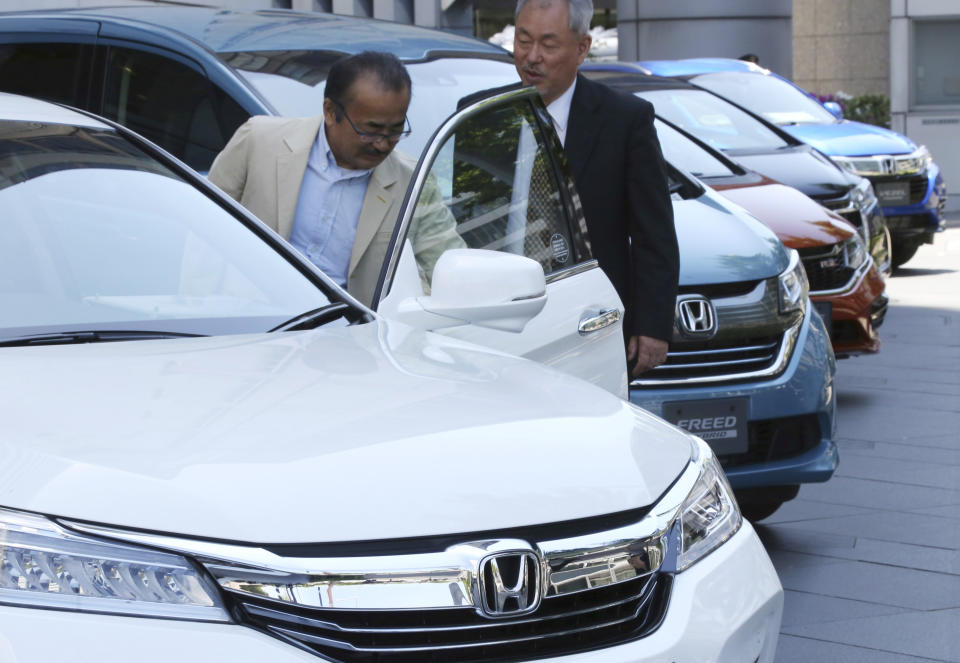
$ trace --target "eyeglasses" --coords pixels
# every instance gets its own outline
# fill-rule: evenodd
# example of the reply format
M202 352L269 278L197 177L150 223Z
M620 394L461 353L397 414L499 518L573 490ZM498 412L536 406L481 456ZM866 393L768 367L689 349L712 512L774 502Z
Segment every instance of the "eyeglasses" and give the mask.
M375 143L381 140L394 143L409 135L412 131L410 125L409 120L405 115L404 122L405 127L402 131L385 133L363 131L357 128L348 115L344 106L336 100L330 99L331 102L337 106L361 141L365 143Z

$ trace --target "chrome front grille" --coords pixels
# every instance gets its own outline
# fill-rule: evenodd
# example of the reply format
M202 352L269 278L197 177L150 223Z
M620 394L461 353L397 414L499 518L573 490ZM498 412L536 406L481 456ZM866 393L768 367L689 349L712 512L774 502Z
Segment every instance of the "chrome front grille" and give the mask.
M327 610L288 606L266 599L231 597L235 610L245 624L267 632L334 661L384 663L457 663L512 660L568 654L640 638L656 629L665 614L670 592L671 576L659 573L606 586L545 598L536 613L519 618L491 621L480 616L472 608L402 611Z
M185 554L202 567L219 587L221 599L236 623L266 633L329 661L348 663L474 662L515 661L585 652L643 638L659 628L669 607L672 582L680 564L681 514L687 499L702 476L702 461L692 457L655 505L568 521L511 527L505 530L378 540L291 543L267 546L201 540L66 521L60 523L79 532ZM510 566L521 559L530 560L538 576L530 597L516 591L524 585L526 562ZM486 603L487 572L494 565L496 608ZM519 611L498 601L507 594L521 602Z
M847 260L841 243L833 245L798 249L809 283L811 294L823 291L830 291L842 288L853 278L855 271L847 265Z
M669 352L666 362L647 374L668 380L711 377L715 376L727 377L732 374L765 370L775 363L782 340L779 336L739 340L734 342L718 343L710 342L685 344Z
M782 372L789 361L803 317L800 313L780 315L777 278L757 282L745 293L710 297L709 292L723 292L716 286L682 286L678 301L697 293L702 293L709 298L716 310L716 328L714 336L703 339L694 338L683 326L683 322L678 314L666 362L630 382L632 387L658 387L687 386L692 384L733 382L772 377Z

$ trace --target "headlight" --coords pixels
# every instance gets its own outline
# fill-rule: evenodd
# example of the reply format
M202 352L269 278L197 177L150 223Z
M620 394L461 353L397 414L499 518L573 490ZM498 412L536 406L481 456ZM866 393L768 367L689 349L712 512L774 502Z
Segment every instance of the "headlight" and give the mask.
M926 171L932 162L932 158L928 150L925 146L921 146L909 155L895 157L897 174L914 174Z
M852 199L861 210L868 210L877 199L871 181L865 178L862 178L852 193Z
M141 616L210 621L230 621L216 591L185 557L75 534L44 517L0 508L0 604Z
M806 273L796 250L789 248L790 261L787 269L778 277L779 287L779 306L781 314L786 314L798 310L803 311L805 308L809 287Z
M881 175L885 174L882 170L883 166L881 161L876 157L872 156L856 157L833 156L829 157L838 165L842 168L848 171L861 176L876 175Z
M867 261L868 255L863 242L858 235L854 235L844 242L843 248L845 256L845 265L850 268L856 270Z
M683 504L680 514L681 541L676 570L681 571L689 567L726 541L738 531L742 523L741 515L726 477L710 447L697 437L699 454L700 476Z

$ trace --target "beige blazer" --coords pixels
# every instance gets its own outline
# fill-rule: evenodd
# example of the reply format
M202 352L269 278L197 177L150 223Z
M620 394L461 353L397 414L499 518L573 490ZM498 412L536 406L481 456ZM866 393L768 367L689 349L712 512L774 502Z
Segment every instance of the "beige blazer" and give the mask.
M211 166L209 180L245 207L286 239L290 238L300 189L312 146L323 123L323 117L289 118L253 116L239 128ZM348 291L361 301L370 306L386 252L416 162L395 150L372 173L362 206L348 271ZM463 246L451 214L440 202L438 192L431 192L428 205L421 195L415 222L408 233L423 277L427 283L437 258L447 248Z

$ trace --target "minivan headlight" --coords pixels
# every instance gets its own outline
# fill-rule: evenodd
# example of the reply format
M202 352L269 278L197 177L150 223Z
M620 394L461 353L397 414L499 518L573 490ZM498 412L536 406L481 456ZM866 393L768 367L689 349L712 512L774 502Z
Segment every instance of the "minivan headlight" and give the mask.
M868 254L863 242L858 235L854 235L844 242L843 247L845 258L845 265L849 268L856 270L868 260Z
M806 303L809 287L807 276L798 253L795 249L788 249L790 260L788 267L778 278L779 290L779 309L782 314L805 310Z
M852 200L857 208L865 212L871 208L873 204L877 202L877 198L870 180L865 178L860 178L860 181L852 192Z
M182 556L75 534L44 517L0 508L0 604L138 616L210 621L231 621L214 587L187 559Z
M877 157L871 156L854 157L836 156L829 157L843 169L860 176L869 176L884 175L883 168L881 161Z
M707 555L734 535L741 528L742 516L726 477L710 447L701 439L695 437L699 455L700 475L693 488L684 502L680 512L681 541L676 570L682 571Z
M932 157L925 145L920 147L909 155L900 155L895 158L897 174L913 174L925 172L930 166L932 162Z

